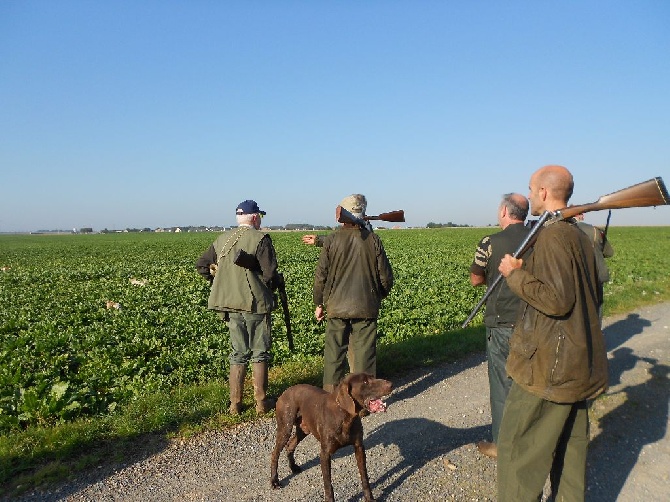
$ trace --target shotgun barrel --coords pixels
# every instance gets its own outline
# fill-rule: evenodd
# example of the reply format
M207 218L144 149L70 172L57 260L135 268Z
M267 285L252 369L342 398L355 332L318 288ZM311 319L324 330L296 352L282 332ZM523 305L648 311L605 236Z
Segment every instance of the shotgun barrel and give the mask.
M670 204L670 197L663 181L659 176L652 179L600 197L596 202L580 205L567 207L554 212L545 211L526 238L512 256L516 258L522 255L534 244L538 233L546 222L550 219L554 220L571 218L582 213L599 210L657 206ZM502 275L498 274L485 293L461 327L466 327L486 301L502 279Z
M338 205L336 209L336 220L341 223L346 223L357 224L365 228L367 220L379 220L391 222L405 222L404 210L397 210L380 214L375 216L364 216L362 219L356 216L341 206Z

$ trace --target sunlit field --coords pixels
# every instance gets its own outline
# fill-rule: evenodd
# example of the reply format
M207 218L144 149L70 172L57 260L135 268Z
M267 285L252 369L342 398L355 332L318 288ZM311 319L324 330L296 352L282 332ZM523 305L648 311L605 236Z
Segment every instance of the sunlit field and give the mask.
M220 319L206 308L209 284L197 274L193 264L217 236L210 233L130 233L97 235L0 235L0 433L110 412L140 396L182 385L226 379L228 372L228 334ZM392 347L420 337L440 336L457 341L460 327L485 290L470 287L468 270L478 239L496 228L448 228L444 229L378 230L394 270L397 284L383 305L379 322L380 346ZM612 227L608 233L616 254L608 262L613 280L606 286L606 314L668 298L670 261L670 229L666 227ZM273 314L274 367L321 356L325 326L314 323L312 299L313 274L320 249L302 244L300 232L272 232L281 270L285 274L296 350L289 352L281 309ZM481 313L472 321L474 326L481 323Z

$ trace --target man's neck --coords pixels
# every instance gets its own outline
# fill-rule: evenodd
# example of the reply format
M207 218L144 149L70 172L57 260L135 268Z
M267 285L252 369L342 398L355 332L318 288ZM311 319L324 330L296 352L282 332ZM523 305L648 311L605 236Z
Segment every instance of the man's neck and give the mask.
M501 223L501 225L500 225L502 230L506 229L508 226L516 224L522 224L523 222L524 221L514 220L506 220Z

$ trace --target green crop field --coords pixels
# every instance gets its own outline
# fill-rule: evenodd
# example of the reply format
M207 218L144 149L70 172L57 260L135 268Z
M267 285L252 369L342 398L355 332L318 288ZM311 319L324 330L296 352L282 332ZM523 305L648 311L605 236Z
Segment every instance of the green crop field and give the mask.
M0 433L113 412L137 397L179 386L226 379L228 372L228 340L225 326L214 313L206 309L209 286L197 273L193 264L217 235L204 233L132 233L97 235L0 235ZM460 326L484 291L470 287L468 270L476 243L482 236L498 229L451 228L441 229L379 231L396 275L396 287L384 303L379 323L381 347L391 348L415 339L439 335L458 342ZM606 314L636 305L669 298L670 234L669 227L612 227L608 233L616 254L608 262L613 280L606 287ZM271 232L287 284L296 350L289 353L281 311L274 313L274 366L321 356L325 326L315 324L311 299L314 269L320 249L303 245L297 232ZM482 323L480 313L472 324Z

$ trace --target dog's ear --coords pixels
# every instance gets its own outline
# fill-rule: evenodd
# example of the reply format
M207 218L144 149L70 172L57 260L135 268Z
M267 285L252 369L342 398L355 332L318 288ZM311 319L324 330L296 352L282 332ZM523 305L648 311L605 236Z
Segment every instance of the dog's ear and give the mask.
M350 378L345 378L339 385L337 389L336 403L337 403L339 407L351 415L356 415L356 406L355 402L350 393L351 389Z

